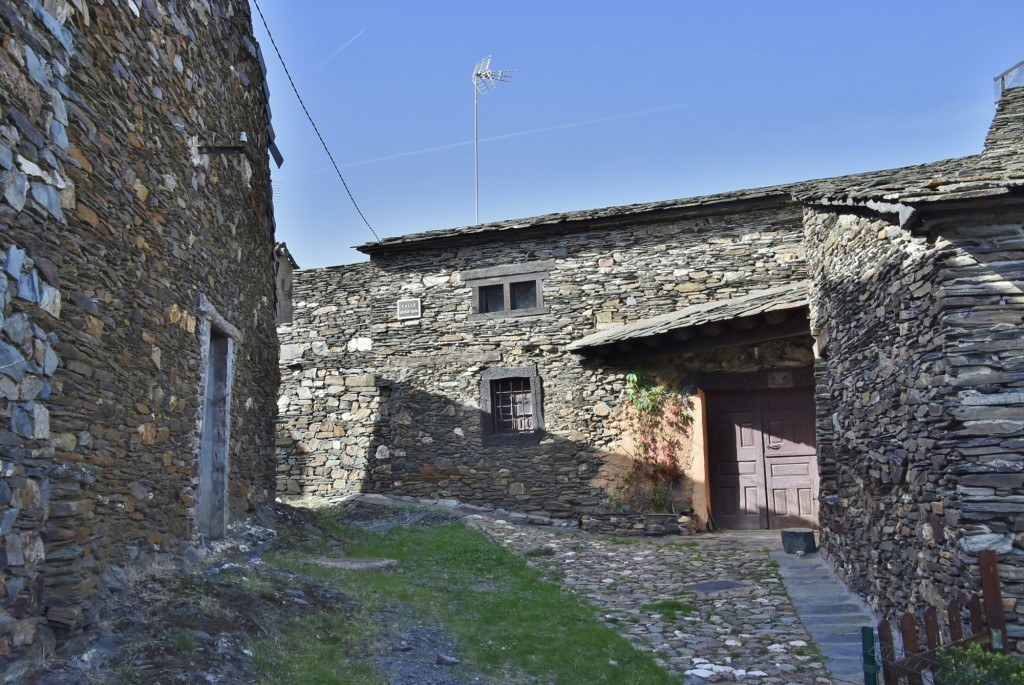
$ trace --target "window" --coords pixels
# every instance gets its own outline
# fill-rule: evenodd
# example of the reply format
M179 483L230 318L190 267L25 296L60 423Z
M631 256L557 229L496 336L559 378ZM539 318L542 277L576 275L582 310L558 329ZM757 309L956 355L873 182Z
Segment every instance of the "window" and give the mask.
M535 366L487 369L482 374L480 387L481 395L482 431L485 444L515 444L538 441L543 430L541 382Z
M534 431L531 385L529 378L508 378L491 381L491 401L493 429L493 433L500 434L508 434L529 433Z
M487 319L544 314L550 311L543 303L543 280L549 276L547 269L553 268L554 262L550 260L542 262L532 262L464 271L460 273L460 280L472 290L472 310L468 319Z
M504 300L504 287L501 285L491 285L478 288L479 298L479 303L478 308L481 313L489 313L505 311Z

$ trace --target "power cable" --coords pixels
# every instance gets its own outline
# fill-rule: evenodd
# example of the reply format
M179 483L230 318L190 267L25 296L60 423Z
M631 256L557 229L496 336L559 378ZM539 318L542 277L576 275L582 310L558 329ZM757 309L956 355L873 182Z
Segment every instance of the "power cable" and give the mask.
M333 156L309 111L304 102L288 69L281 52L276 44L264 15L257 1L252 1L259 14L268 36L294 92L307 118L312 126L349 198L359 216L378 242L382 242L368 221L358 205Z

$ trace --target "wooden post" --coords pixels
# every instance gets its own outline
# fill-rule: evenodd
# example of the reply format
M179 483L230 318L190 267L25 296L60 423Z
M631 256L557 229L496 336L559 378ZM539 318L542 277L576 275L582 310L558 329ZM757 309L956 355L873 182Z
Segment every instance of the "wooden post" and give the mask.
M900 629L903 643L904 657L905 665L916 670L921 660L914 658L920 651L918 639L917 624L914 616L908 612L902 616L900 623ZM923 679L919 671L911 675L908 675L908 681L913 685L923 685Z
M895 671L891 666L896 660L892 629L888 620L882 619L877 626L884 681L885 685L898 685L898 676Z
M1001 590L996 553L992 550L983 550L979 556L980 568L986 620L990 633L991 647L992 651L1002 652L1006 650L1005 641L1006 629L1004 611L1003 613Z

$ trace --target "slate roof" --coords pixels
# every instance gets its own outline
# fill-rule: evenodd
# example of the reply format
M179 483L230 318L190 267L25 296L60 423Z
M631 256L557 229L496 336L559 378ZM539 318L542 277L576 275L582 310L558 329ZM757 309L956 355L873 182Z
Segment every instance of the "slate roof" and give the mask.
M509 231L596 229L691 211L728 210L731 206L762 205L791 201L827 205L859 205L892 211L931 203L1003 196L1024 187L1024 86L1004 91L981 154L898 168L679 199L552 214L393 237L357 246L358 250L369 255L420 248L425 243L440 244L473 242L490 238Z
M497 233L529 229L540 229L553 230L574 225L599 228L636 222L661 213L669 213L736 203L767 204L791 201L790 185L777 185L695 197L557 213L455 228L401 235L359 245L356 249L367 254L386 252L389 248L402 249L413 249L421 243L443 241L471 242L488 238Z
M714 322L730 320L782 310L804 307L808 305L808 281L798 281L725 300L719 300L703 303L629 324L603 329L566 345L568 350L581 350L664 333Z

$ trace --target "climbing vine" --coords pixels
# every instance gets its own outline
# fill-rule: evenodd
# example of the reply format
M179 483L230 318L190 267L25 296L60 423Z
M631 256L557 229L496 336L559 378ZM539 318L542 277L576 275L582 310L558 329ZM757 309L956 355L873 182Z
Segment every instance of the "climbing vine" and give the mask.
M626 375L625 403L622 418L625 428L632 438L634 449L631 468L627 473L615 499L624 507L636 511L676 511L679 492L692 457L688 452L684 452L684 443L689 436L693 420L691 399L676 387L653 379L641 371Z

